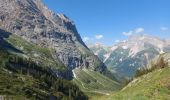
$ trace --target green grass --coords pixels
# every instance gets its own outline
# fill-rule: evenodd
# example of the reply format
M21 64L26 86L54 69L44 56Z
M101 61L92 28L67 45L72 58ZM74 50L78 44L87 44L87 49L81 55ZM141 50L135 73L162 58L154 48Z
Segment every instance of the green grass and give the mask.
M96 100L168 100L170 99L170 69L168 66L167 68L156 70L152 72L142 76L136 79L130 83L122 90L109 96L104 96L101 98ZM93 99L95 100L97 99Z
M46 69L45 68L41 68L41 65L36 65L35 62L31 61L24 60L24 58L18 58L17 59L18 55L12 54L6 50L1 48L0 49L0 96L2 96L7 100L46 100L50 98L50 96L54 96L53 97L58 99L60 98L66 100L74 100L77 98L81 98L81 100L87 100L87 96L82 92L80 90L77 86L71 83L70 81L62 79L56 77ZM10 59L13 58L15 59Z
M49 96L49 93L48 92L44 90L46 92L41 92L44 91L40 89L39 90L37 86L41 83L40 81L30 76L24 75L15 74L11 72L4 69L0 69L0 95L2 95L7 98L12 98L14 100L26 100L28 95L25 94L25 90L26 88L30 88L35 91L34 93L38 95L40 94L46 96L48 94ZM31 99L35 98L33 97L31 98L29 99Z
M77 77L73 79L73 83L74 83L79 86L80 89L84 92L90 97L97 96L107 95L113 91L118 91L120 88L121 87L120 84L97 72L85 69L83 70L79 69L75 69L74 72L76 76Z
M32 59L35 61L39 61L40 62L45 66L49 66L55 69L60 70L66 70L66 68L58 59L54 59L52 55L52 54L54 51L53 49L49 48L40 47L40 46L30 43L17 36L13 34L12 34L5 40L8 42L13 46L18 49L20 50L25 54L22 54L22 56L31 58Z

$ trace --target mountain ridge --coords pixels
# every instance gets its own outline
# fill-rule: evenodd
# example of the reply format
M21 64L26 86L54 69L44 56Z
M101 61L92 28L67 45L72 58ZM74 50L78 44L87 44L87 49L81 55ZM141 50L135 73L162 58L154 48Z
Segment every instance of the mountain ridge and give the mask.
M140 99L149 100L151 99L162 100L166 99L165 100L170 98L169 94L170 92L170 86L169 81L170 74L169 76L170 68L170 63L169 65L170 59L170 53L166 53L162 54L152 60L152 63L151 63L147 65L151 68L155 67L154 64L156 65L157 68L153 70L135 78L129 83L120 91L112 94L108 96L102 96L104 97L99 96L99 97L97 96L91 99L94 100L104 100L102 99L109 100L118 100L123 99L121 100L127 99L138 100ZM161 67L159 63L160 63L160 59L162 59L163 57L164 61L168 63L168 66L162 66L162 69Z
M73 21L69 19L66 15L62 14L55 13L50 10L39 0L3 0L5 1L0 0L0 32L2 32L0 35L0 41L2 41L7 44L22 52L17 52L14 50L12 50L7 46L0 43L3 48L13 54L17 55L22 58L30 60L42 67L36 69L47 69L53 75L57 78L65 79L68 80L74 84L79 85L73 81L75 78L73 70L78 68L80 70L76 71L79 75L78 77L80 77L78 81L87 82L89 83L85 83L91 90L87 90L93 93L92 90L99 91L101 84L96 81L101 80L105 77L105 82L103 83L111 82L109 86L121 86L114 83L117 82L116 78L112 74L106 67L102 61L95 55L89 49L84 43L81 38L79 34ZM87 69L89 73L93 75L95 74L100 76L95 81L92 76L91 80L86 77L90 75L82 70ZM29 72L29 68L26 68L23 66L12 66L12 69L22 71L23 67ZM106 87L101 88L106 91L110 91L110 88ZM3 33L9 36L6 36L1 36ZM84 73L85 77L80 75ZM114 91L119 88L115 88Z
M59 59L63 64L72 70L73 69L77 67L84 68L90 68L97 71L102 72L106 69L105 65L95 56L94 56L92 52L91 53L86 45L85 45L77 31L75 24L63 14L56 14L47 8L41 1L42 0L21 0L23 1L17 0L2 0L0 4L0 28L12 33L13 33L28 41L29 42L36 44L42 47L53 48L55 51L54 55L55 59Z
M101 45L95 46L97 45L91 46L90 47L90 48L105 64L111 71L118 74L122 77L128 76L129 77L133 77L133 74L134 76L136 70L144 67L154 58L158 55L163 53L165 52L169 52L170 50L170 44L169 40L161 39L160 38L143 34L145 35L133 35L129 37L129 39L119 42L110 47L104 46L105 45Z

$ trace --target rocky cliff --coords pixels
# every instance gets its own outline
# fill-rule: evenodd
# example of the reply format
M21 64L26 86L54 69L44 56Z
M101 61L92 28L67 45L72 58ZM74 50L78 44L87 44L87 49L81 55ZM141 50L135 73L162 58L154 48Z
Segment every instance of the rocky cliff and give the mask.
M106 68L102 62L91 52L89 50L85 44L83 42L79 34L73 21L72 21L67 17L63 14L57 14L48 9L41 1L42 0L0 0L0 28L7 31L12 33L20 37L29 42L45 48L49 48L54 49L53 56L55 59L59 59L62 63L70 69L74 69L75 67L92 69L100 72L104 71Z

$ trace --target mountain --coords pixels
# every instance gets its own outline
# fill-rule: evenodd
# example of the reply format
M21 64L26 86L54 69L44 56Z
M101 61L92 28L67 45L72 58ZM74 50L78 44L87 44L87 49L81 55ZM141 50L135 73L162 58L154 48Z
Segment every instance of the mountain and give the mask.
M106 58L107 60L108 55L107 54L110 49L109 47L102 45L104 44L97 43L94 45L89 46L90 50L91 50L95 53L94 54L98 56L101 61L105 62Z
M140 69L144 67L149 63L151 59L155 58L157 55L170 51L170 41L168 40L164 40L153 36L145 35L132 35L128 40L117 43L111 47L101 46L103 45L97 46L90 46L90 48L105 64L108 68L109 69L116 74L117 74L118 77L123 77L128 78L133 77L136 72L136 70Z
M29 58L30 59L25 58L20 55L10 52L7 50L12 50L16 52L20 52L19 50L15 49L9 44L2 40L2 38L1 37L0 43L3 43L3 45L11 49L6 49L2 48L2 45L0 45L0 96L1 100L7 100L5 99L16 100L57 100L66 99L66 100L70 99L79 100L77 99L87 100L88 98L76 85L67 80L56 77L55 74L52 73L50 68L46 68L43 64L38 64L31 59Z
M83 42L80 36L77 31L76 27L73 21L72 21L67 17L63 14L57 14L48 9L40 0L1 0L0 3L0 28L15 35L32 44L34 44L38 46L43 48L47 48L51 50L51 54L54 59L57 59L62 63L70 70L71 70L77 67L82 68L87 68L95 70L99 72L103 72L106 68L102 62L91 52ZM17 44L13 44L19 49L23 49L25 47L21 45L16 43ZM36 54L35 52L34 56L42 57L41 56L43 55ZM14 42L8 41L12 43Z
M57 98L68 99L72 98L75 100L77 98L81 99L82 97L86 100L87 96L83 93L84 91L92 93L96 93L105 92L115 91L121 88L121 85L117 81L113 74L109 71L102 61L95 55L89 49L84 43L81 38L79 34L73 21L69 19L66 15L62 14L58 14L53 12L46 7L40 0L0 0L0 48L11 55L14 55L14 57L10 59L1 59L2 73L5 69L7 72L3 74L0 74L0 78L1 77L5 80L11 79L9 73L13 73L12 76L18 75L9 84L11 87L15 87L15 80L19 80L20 76L27 79L31 81L29 87L28 91L30 95L34 94L41 98L46 98L46 100L50 96ZM8 96L11 95L12 97L15 95L23 97L28 93L25 90L21 95L21 92L17 92L16 93L17 89L20 91L26 87L21 87L20 89L16 88L9 89L10 93L8 93L8 90L0 94ZM27 84L27 81L21 81L17 84ZM111 84L107 86L102 86L107 83ZM38 83L44 83L40 90L39 88L42 84ZM4 58L9 58L11 57L6 55ZM3 84L4 85L0 89L2 89L7 86ZM81 85L85 84L85 90ZM87 85L90 89L86 90ZM90 75L99 75L95 77ZM7 75L7 77L3 77L3 75ZM34 80L38 80L37 84ZM50 86L43 86L48 84ZM44 87L47 90L43 90ZM36 97L32 99L37 99ZM0 86L2 85L0 82ZM35 87L31 85L35 85ZM77 86L73 85L76 84Z
M170 66L167 67L153 70L153 71L136 78L126 86L120 91L116 93L114 93L108 96L98 97L92 99L95 100L128 100L126 99L133 100L153 100L151 99L158 100L169 100L170 98L170 94L169 96L170 90L170 71ZM166 62L170 63L169 58L170 60L170 53L165 53L155 58L153 62L154 64L158 62L162 57L164 58Z

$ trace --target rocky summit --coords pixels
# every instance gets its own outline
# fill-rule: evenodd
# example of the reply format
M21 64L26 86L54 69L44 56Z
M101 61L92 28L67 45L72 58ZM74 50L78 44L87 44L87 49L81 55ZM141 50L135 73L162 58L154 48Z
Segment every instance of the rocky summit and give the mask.
M54 50L53 54L52 54L55 59L58 59L66 66L71 70L77 67L80 68L87 68L95 70L101 72L106 69L106 68L102 62L94 55L93 54L83 42L79 34L73 21L72 21L67 17L63 14L57 14L48 9L42 2L41 0L0 0L0 28L16 35L20 37L29 42L45 48L50 48Z
M147 64L150 63L151 60L160 54L162 54L170 51L170 44L169 40L164 39L160 39L160 38L148 35L141 35L137 34L139 35L134 35L130 36L128 40L121 41L113 45L114 46L109 47L99 44L92 46L89 47L105 64L108 68L110 70L113 72L114 72L119 76L128 78L134 76L137 70L147 67Z

